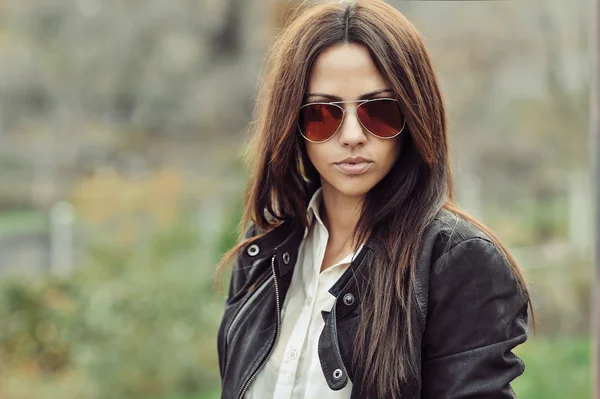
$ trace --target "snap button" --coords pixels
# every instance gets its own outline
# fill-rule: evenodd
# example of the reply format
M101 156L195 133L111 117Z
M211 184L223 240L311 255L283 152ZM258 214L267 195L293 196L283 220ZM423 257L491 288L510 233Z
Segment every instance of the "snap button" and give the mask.
M339 380L341 378L343 373L342 373L341 369L335 369L333 373L333 377L335 380Z
M348 306L352 305L354 302L354 298L353 294L349 293L348 293L344 295L343 300L344 304Z
M288 252L285 252L283 255L283 262L286 264L288 264L290 260L290 257Z
M248 247L247 252L250 256L256 256L259 252L260 251L258 245L254 244L252 244L252 245Z

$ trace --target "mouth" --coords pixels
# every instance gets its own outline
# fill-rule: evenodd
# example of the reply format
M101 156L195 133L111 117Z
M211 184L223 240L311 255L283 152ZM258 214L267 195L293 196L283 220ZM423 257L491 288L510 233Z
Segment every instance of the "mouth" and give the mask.
M359 162L350 162L345 160L334 164L336 168L346 174L351 175L356 175L364 173L372 166L373 162L371 161L362 160Z
M351 164L368 163L372 163L373 161L369 159L364 158L360 156L357 156L353 157L348 157L338 162L335 163L338 164Z

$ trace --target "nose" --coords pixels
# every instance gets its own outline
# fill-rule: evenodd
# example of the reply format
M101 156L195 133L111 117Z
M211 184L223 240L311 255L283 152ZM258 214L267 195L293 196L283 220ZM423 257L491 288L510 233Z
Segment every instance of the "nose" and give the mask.
M339 132L339 140L342 145L352 147L363 145L367 139L366 132L364 129L357 116L356 107L349 107L345 109L343 122Z

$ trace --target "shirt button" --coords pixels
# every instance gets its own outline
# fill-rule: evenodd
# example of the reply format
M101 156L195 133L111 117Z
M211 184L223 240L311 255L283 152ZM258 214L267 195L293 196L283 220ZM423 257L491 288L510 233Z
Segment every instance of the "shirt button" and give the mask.
M312 296L308 296L306 299L306 305L309 306L310 306L311 302L312 304L313 298Z
M293 360L296 359L298 354L297 353L295 350L291 350L288 354L288 357Z

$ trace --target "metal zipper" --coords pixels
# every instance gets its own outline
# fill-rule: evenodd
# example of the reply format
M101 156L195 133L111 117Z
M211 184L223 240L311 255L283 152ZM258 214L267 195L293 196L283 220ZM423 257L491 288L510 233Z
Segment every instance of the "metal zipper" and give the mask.
M380 392L379 384L377 383L376 389L377 391L377 399L378 399L382 398Z
M266 288L268 283L274 277L269 277L261 284L245 302L237 313L232 322L228 330L226 337L226 344L229 345L231 332L235 330L235 328L241 319L244 313L260 295L265 288Z
M251 376L244 386L238 398L238 399L242 399L246 391L251 383L258 373L262 370L272 354L274 349L276 346L279 338L280 332L280 304L279 289L275 271L275 262L276 254L272 258L271 266L272 270L275 288L277 317L275 341L271 347L267 356L263 361L259 367Z

